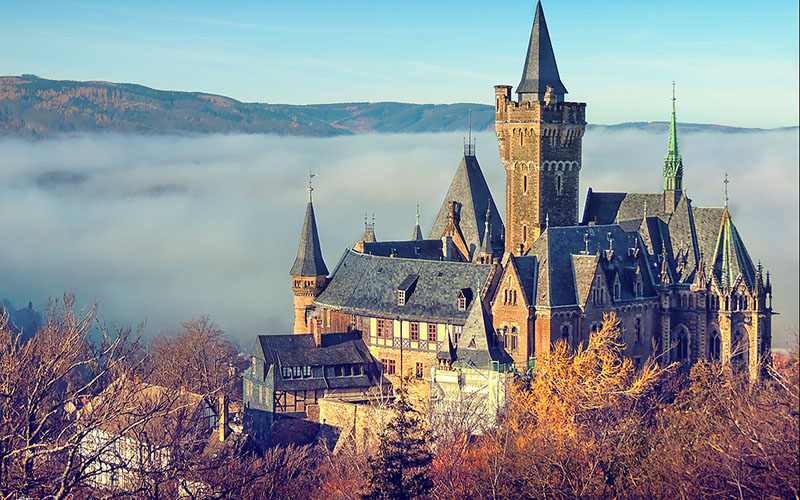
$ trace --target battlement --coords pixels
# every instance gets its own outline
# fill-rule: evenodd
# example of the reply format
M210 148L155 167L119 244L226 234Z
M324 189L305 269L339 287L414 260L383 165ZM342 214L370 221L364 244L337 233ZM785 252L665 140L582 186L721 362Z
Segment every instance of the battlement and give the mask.
M511 86L498 84L495 88L496 108L496 122L540 124L571 125L585 126L585 103L575 102L559 102L555 99L539 101L512 101L511 96Z

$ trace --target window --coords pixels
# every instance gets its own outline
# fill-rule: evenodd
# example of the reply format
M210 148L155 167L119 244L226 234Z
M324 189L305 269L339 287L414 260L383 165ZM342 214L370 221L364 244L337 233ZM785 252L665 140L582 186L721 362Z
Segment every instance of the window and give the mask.
M290 367L283 367L282 370L282 375L284 379L288 379L292 378L292 371Z
M462 295L459 295L458 300L458 307L459 311L465 311L466 309L466 297Z
M417 379L421 379L424 378L424 364L420 362L416 363L415 371L415 375Z
M398 306L404 306L405 304L405 291L401 290L398 290Z
M721 340L719 335L715 330L711 336L709 346L709 355L712 361L717 361L720 359L721 345Z
M393 324L390 320L384 319L377 319L376 334L378 338L384 338L389 339L393 338Z
M390 374L390 375L395 374L395 360L393 359L389 359L388 362L387 373Z
M509 302L509 293L508 289L504 289L504 305L507 305Z
M344 365L343 367L342 365L343 376L351 376L352 372L352 368L351 365Z
M556 175L556 194L560 196L563 192L562 180L562 176L560 173Z
M352 366L352 372L353 376L358 376L362 375L362 366L357 364Z
M510 345L510 350L515 353L518 349L518 333L517 326L516 328L515 326L511 328Z
M517 294L516 290L513 290L512 293L513 300L513 304L516 305L517 303Z
M522 238L523 242L527 241L527 227L528 226L524 225L522 227Z
M570 329L569 325L565 324L562 327L561 331L561 335L562 339L569 343Z
M417 322L411 322L410 325L410 340L413 341L419 341L419 323Z
M528 190L527 184L528 185L527 179L527 175L523 175L523 193L526 194Z
M342 366L338 365L334 366L334 376L337 377L341 377L342 375Z
M458 345L459 341L463 328L462 326L454 326L453 330L454 334L454 345Z
M304 366L303 369L303 376L304 378L308 378L312 377L312 371L311 366Z
M437 328L436 324L430 323L427 325L427 329L428 341L431 342L436 342L436 334Z
M614 284L614 299L619 301L621 293L621 288L620 284L617 280Z
M297 367L293 367L293 377L296 378L301 378L302 376L302 367L298 366Z
M634 342L640 342L641 340L641 329L642 331L641 322L641 318L637 316L634 320Z

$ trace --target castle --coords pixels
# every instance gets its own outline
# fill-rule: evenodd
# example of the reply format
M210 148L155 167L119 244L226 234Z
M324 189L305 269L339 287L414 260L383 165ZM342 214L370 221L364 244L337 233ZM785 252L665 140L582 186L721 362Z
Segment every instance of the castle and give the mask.
M469 142L427 240L418 222L409 241L376 241L373 225L366 225L364 237L343 255L331 274L323 261L309 185L309 198L297 256L290 272L294 297L294 334L312 335L319 346L328 333L358 332L386 376L405 375L432 382L435 374L470 367L496 372L532 370L546 360L552 345L562 339L575 348L600 327L605 313L615 313L621 322L626 355L638 366L653 355L663 363L711 360L745 368L754 379L770 353L772 304L769 274L751 259L726 207L695 207L683 187L683 165L679 147L674 96L667 152L663 167L663 191L651 193L588 192L579 218L579 189L586 104L566 101L567 90L560 78L542 7L538 2L521 79L513 99L511 85L495 85L495 124L500 156L505 169L505 224L475 156L474 144Z

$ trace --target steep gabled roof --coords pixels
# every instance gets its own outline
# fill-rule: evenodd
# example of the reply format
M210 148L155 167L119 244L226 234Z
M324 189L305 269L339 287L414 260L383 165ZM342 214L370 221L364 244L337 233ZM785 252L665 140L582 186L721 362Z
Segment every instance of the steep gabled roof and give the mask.
M490 218L489 222L492 245L495 249L502 248L502 242L503 223L484 176L475 156L463 156L430 233L429 239L439 239L448 226L449 201L456 201L461 204L460 217L460 227L471 258L478 252L482 245L486 219L487 208L490 208Z
M491 319L481 301L473 301L467 317L457 346L454 365L482 369L489 368L493 362L503 364L511 363L514 361L506 351L498 347Z
M538 94L538 98L543 97L548 85L552 87L554 93L562 97L567 91L560 79L554 54L541 3L537 2L536 10L522 76L520 83L517 88L517 94Z
M575 285L576 300L578 305L583 306L587 303L589 295L597 270L599 259L597 254L592 255L586 254L572 254L572 263Z
M342 311L346 313L379 318L393 318L400 317L414 321L426 321L463 325L467 315L467 311L459 311L457 297L461 289L470 289L473 302L479 301L482 289L492 270L492 266L448 261L437 261L417 259L390 258L364 254L347 249L333 273L325 290L314 301L315 305ZM419 276L413 291L406 299L404 305L398 306L397 289L410 274Z
M324 262L322 255L321 247L317 230L313 206L310 197L307 206L297 254L296 258L289 274L293 276L313 277L318 276L328 276L328 270Z

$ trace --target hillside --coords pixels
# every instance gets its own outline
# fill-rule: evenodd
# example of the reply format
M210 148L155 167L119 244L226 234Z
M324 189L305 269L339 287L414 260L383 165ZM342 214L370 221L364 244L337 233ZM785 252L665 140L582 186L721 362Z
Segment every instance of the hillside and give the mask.
M367 133L442 132L466 129L468 110L473 110L472 123L475 130L490 129L494 118L493 108L487 105L463 103L449 104L417 104L390 102L295 105L260 103L244 103L228 97L198 92L162 91L135 84L98 81L83 82L40 78L34 75L0 77L0 135L42 137L63 133L92 132L115 132L153 134L176 133L274 133L286 135L327 136ZM590 127L643 129L664 132L667 122L637 122L614 125L590 125ZM719 125L681 124L683 131L716 130L726 132L753 130Z

